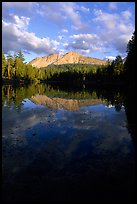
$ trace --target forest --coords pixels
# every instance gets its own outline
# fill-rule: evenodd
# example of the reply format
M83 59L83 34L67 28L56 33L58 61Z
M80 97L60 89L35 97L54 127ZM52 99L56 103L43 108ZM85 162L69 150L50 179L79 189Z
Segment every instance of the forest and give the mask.
M134 85L135 79L135 31L132 37L129 41L127 47L127 56L125 62L123 62L122 58L119 54L112 62L108 61L107 65L103 65L79 64L74 64L54 65L50 65L44 68L38 68L34 67L28 63L24 63L25 59L23 54L21 50L13 56L9 52L6 57L3 51L2 53L2 78L4 83L25 83L25 84L33 82L37 83L44 82L52 82L52 81L56 82L75 83L97 82L108 83L106 82L113 83L121 83L126 82Z

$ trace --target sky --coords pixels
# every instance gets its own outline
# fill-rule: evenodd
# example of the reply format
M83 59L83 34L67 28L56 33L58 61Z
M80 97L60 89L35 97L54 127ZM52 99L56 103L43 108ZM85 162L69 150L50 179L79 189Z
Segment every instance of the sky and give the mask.
M114 59L118 55L124 57L127 55L126 50L128 41L130 40L135 29L135 2L2 2L2 49L6 55L9 51L11 54L16 53L20 50L23 52L26 62L28 62L37 57L46 56L53 53L58 53L63 54L70 51L75 51L87 56L103 59Z

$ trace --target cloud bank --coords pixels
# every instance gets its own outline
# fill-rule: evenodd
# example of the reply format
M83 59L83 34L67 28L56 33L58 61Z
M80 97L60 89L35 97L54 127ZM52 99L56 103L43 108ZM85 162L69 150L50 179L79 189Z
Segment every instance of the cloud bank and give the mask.
M129 6L125 9L118 11L120 7L118 2L113 2L107 3L108 7L104 9L102 7L103 3L99 3L91 2L87 4L72 2L2 2L2 48L5 53L11 51L16 52L20 50L31 53L47 55L56 52L66 52L70 50L78 51L83 54L89 54L100 53L104 53L104 55L107 50L108 54L106 55L114 57L112 53L124 55L126 51L127 44L133 33L135 28L134 27L133 14L129 8ZM46 32L41 34L42 30L39 30L44 28ZM39 22L41 21L42 28L39 28ZM94 8L98 5L99 7ZM47 28L47 23L49 23ZM96 5L93 7L92 5Z

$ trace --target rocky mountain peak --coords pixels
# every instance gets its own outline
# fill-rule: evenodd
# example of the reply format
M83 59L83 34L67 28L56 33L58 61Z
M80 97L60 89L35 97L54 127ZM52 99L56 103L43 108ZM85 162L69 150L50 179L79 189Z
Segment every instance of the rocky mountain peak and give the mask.
M47 67L49 65L53 64L57 65L66 64L78 64L76 63L83 64L96 64L103 65L107 63L105 60L98 59L85 56L77 52L71 51L72 52L68 52L62 55L57 53L51 54L47 56L36 58L30 62L31 65L36 67L38 68Z

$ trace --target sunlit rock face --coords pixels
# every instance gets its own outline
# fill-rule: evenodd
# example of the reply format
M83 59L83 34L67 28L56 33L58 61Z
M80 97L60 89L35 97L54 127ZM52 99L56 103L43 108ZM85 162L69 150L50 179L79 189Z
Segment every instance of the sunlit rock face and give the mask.
M107 62L104 60L99 59L95 58L93 58L85 56L82 55L77 52L69 52L63 55L55 53L56 54L51 54L51 55L38 58L34 59L30 62L30 64L38 68L44 67L48 67L46 66L53 64L57 65L66 64L92 64L105 65Z
M46 67L51 64L55 64L53 63L57 61L62 57L60 54L54 54L47 56L34 59L29 63L34 66L39 68L42 67Z
M72 99L56 98L51 98L45 95L35 95L37 96L32 96L31 99L34 103L39 104L45 105L51 108L61 108L72 111L79 110L81 107L86 106L99 104L103 101L100 99L84 99L80 100Z

